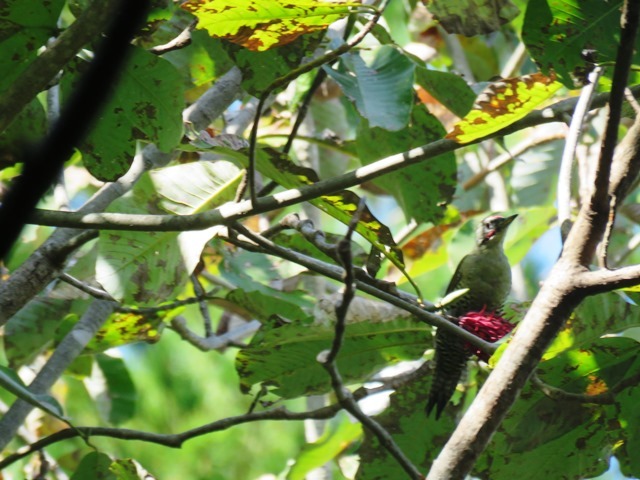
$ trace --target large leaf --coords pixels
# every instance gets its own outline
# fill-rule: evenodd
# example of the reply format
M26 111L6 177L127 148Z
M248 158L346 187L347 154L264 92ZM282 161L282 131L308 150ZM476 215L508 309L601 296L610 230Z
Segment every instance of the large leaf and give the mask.
M414 218L418 223L437 222L442 218L447 204L451 201L457 181L455 156L452 152L435 157L424 163L406 168L386 175L375 181L376 184L393 194L402 208L407 218ZM440 122L421 105L417 105L413 110L410 124L396 133L380 128L369 128L368 123L363 121L358 131L356 143L359 156L365 165L385 157L415 148L442 138L446 132Z
M453 130L445 137L459 143L464 144L498 131L510 125L525 116L552 96L563 85L555 80L554 74L548 77L538 73L529 75L502 80L490 84L477 98L472 110L460 121L454 125Z
M54 0L46 2L26 2L22 0L10 0L0 3L0 65L3 65L3 73L0 77L0 91L2 91L15 80L38 55L39 48L46 43L49 38L56 35L58 18L65 3L64 0Z
M598 63L615 61L620 36L620 20L622 1L618 0L607 1L595 0L531 0L527 6L522 33L522 39L534 60L539 64L544 72L554 71L565 86L575 89L574 78L581 80L577 86L584 82L586 64L582 54L583 50L595 50Z
M207 30L210 35L228 40L254 51L261 51L287 44L303 34L325 29L333 22L349 14L352 6L358 6L357 2L331 2L308 0L190 0L182 4L182 8L194 14L198 19L198 26Z
M274 387L274 393L282 397L289 398L326 392L330 390L330 380L327 373L316 358L319 353L330 348L335 331L332 326L290 324L274 328L266 326L252 341L250 345L239 352L236 359L236 367L240 376L241 388L246 391L256 384ZM363 380L384 366L401 360L419 358L428 346L431 335L431 326L411 319L400 318L395 320L381 323L360 322L347 325L342 348L338 357L338 366L344 381L348 384Z
M471 36L490 33L495 31L518 15L519 9L509 0L429 0L428 5L429 10L444 28L448 32Z
M224 50L242 72L242 87L250 93L258 96L276 80L299 66L303 59L312 56L322 38L321 33L302 36L276 49L258 52L250 50L228 42L221 42Z
M325 67L325 71L339 84L345 93L355 104L360 114L367 119L372 127L379 127L389 130L396 131L405 127L409 120L413 102L414 63L395 48L390 46L382 46L374 51L372 60L368 65L360 55L353 53L343 55L338 69Z
M640 307L632 304L627 301L620 295L614 292L609 292L585 298L575 310L572 315L546 352L544 358L549 359L569 349L576 349L588 345L604 335L619 333L625 329L640 326Z
M104 231L100 232L99 251L96 267L97 279L112 296L127 303L142 304L151 304L172 299L181 292L198 261L204 245L217 232L217 226L202 231L182 232L114 232ZM111 211L134 213L157 213L163 210L178 214L196 213L215 207L233 199L241 176L237 168L229 162L221 161L214 163L200 162L176 166L155 171L141 179L130 193L112 204Z
M168 61L138 48L133 48L126 68L120 76L114 92L87 138L79 147L83 155L83 163L93 176L101 180L112 181L123 175L130 167L138 140L153 142L162 150L167 151L177 145L182 136L183 83L180 74ZM77 81L81 81L81 73L87 68L87 63L80 60L67 70L61 81L64 99L68 97Z

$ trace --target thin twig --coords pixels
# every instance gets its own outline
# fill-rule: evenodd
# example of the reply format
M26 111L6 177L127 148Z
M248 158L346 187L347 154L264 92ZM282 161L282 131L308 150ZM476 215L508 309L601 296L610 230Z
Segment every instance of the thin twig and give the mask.
M149 49L149 52L157 55L161 55L175 50L181 49L191 44L192 39L191 36L193 30L197 24L197 20L194 20L177 36L173 39L165 44L156 46Z
M254 333L260 328L261 324L258 320L253 320L245 323L221 335L216 335L212 334L206 337L202 337L193 332L187 326L186 321L182 316L177 316L171 320L171 327L181 338L202 351L220 350L230 346L234 346L240 341L248 337Z
M571 219L571 178L573 162L577 146L581 137L586 117L590 109L591 103L603 70L597 65L589 75L589 84L582 89L576 108L573 114L568 133L566 137L559 173L557 190L558 218L560 224Z
M350 222L346 235L338 245L338 254L344 267L345 275L344 280L345 286L341 302L335 307L336 317L335 330L331 350L319 353L318 359L327 371L331 379L331 384L340 404L350 413L360 421L364 427L372 432L406 472L414 479L419 479L424 477L397 445L389 433L376 421L361 410L350 391L345 387L335 361L342 346L346 324L346 316L349 306L355 295L355 279L353 269L351 250L351 237L365 206L364 200L362 198L358 209L354 214Z
M59 277L60 280L97 299L109 301L114 301L113 297L107 292L101 289L92 286L83 282L78 279L67 273L62 273Z
M87 437L108 437L123 440L134 440L166 446L172 448L180 448L188 440L218 431L222 431L234 426L246 423L269 420L299 421L311 418L324 419L332 418L336 413L342 409L341 405L336 404L309 412L292 412L282 408L225 418L205 425L176 434L161 434L121 428L95 427L78 427L74 430L70 429L62 430L48 436L7 457L0 461L0 470L33 453L64 440L75 438L81 435Z
M206 301L207 296L205 291L196 273L191 275L191 281L194 288L194 292L199 300L198 303L200 312L203 319L204 325L204 335L206 339L213 336L212 322L207 302Z

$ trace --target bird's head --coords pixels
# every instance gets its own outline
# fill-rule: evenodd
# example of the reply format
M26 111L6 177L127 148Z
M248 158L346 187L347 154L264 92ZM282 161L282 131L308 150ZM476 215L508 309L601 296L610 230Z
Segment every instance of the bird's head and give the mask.
M476 239L478 246L485 247L498 246L502 244L507 230L509 226L517 216L517 214L508 217L504 217L500 215L492 215L484 218L477 228L477 235Z

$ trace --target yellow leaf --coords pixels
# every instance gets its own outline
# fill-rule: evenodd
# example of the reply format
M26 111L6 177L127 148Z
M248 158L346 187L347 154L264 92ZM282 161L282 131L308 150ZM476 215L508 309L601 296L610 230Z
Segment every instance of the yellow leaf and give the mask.
M445 137L462 144L467 143L500 130L522 118L552 96L562 85L560 82L555 81L555 75L548 77L540 73L502 80L491 84L478 96L472 110L460 121L456 124L451 132Z

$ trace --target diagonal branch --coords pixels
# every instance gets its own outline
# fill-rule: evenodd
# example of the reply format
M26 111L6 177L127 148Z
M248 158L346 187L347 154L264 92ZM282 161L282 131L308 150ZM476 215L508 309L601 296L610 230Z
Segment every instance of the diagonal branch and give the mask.
M190 215L142 215L115 213L98 213L84 214L80 212L61 212L46 210L36 210L29 221L34 224L63 227L147 231L178 231L206 229L214 225L225 224L254 215L271 211L350 188L381 176L455 150L493 138L510 134L526 128L546 123L561 121L566 113L572 113L578 99L573 99L563 100L541 111L532 112L524 118L500 131L461 145L451 140L442 139L414 149L387 157L342 175L318 182L314 184L284 191L270 196L258 198L253 204L248 200L226 204L208 212ZM595 108L604 106L610 95L604 93L596 96L591 104ZM632 88L635 95L640 94L640 87Z

